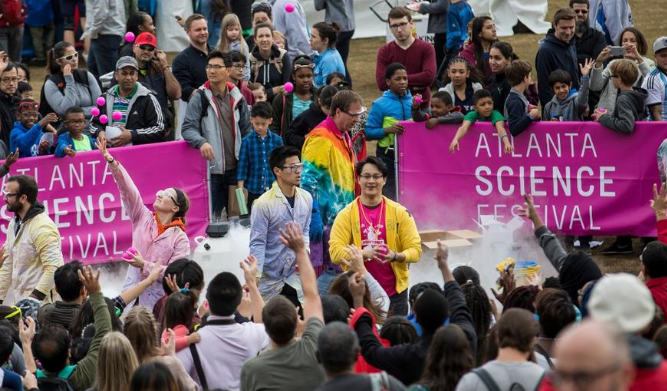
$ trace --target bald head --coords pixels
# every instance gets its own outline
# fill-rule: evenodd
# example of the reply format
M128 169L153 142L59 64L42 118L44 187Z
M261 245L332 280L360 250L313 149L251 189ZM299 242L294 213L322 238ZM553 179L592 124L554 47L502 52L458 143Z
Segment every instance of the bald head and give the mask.
M634 371L627 340L625 336L613 329L601 323L593 321L585 321L580 324L570 327L562 333L556 346L555 355L557 362L555 384L559 391L571 390L610 391L623 391L628 389L632 382ZM581 379L588 379L584 383Z

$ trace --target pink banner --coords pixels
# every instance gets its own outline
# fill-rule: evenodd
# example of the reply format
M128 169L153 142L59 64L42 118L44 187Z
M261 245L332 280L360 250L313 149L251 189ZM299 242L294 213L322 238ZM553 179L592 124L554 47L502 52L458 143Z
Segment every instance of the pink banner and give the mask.
M62 250L66 261L76 259L88 264L120 259L120 255L131 246L131 224L121 205L119 191L108 167L99 151L77 153L75 158L58 158L50 156L21 159L12 166L10 175L24 174L34 176L39 186L38 200L44 204L48 213L59 229L62 239ZM125 167L141 193L145 205L151 210L157 191L173 186L184 191L190 199L190 208L187 215L187 232L194 250L193 238L204 233L209 217L206 164L198 150L189 147L184 141L110 149L114 157ZM5 242L8 222L13 216L4 203L0 209L0 244ZM3 187L8 175L1 181Z
M405 123L406 131L399 141L399 179L400 201L415 215L420 228L475 228L479 215L495 215L498 221L508 222L523 204L522 193L532 193L539 213L551 230L567 234L655 236L655 218L648 201L652 198L652 184L659 182L657 150L667 133L665 123L638 122L632 135L618 134L592 122L546 122L531 125L528 131L512 139L515 151L512 155L504 155L501 141L490 123L476 123L460 142L460 150L450 155L449 146L458 126L439 126L432 130L426 129L423 123Z

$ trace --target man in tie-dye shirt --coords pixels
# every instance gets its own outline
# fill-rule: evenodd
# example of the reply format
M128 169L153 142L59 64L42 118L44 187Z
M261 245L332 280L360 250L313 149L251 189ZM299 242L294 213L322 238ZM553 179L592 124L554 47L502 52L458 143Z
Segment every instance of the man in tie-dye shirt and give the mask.
M323 227L322 244L313 239L313 229L318 223L318 213L314 213L311 225L311 259L313 266L324 270L317 283L321 294L328 292L329 287L334 278L341 273L341 269L331 262L328 246L329 234L337 213L355 198L355 157L349 132L359 122L364 110L361 97L356 91L339 91L333 99L329 116L309 133L302 148L302 159L304 166L300 186L311 194L318 209Z

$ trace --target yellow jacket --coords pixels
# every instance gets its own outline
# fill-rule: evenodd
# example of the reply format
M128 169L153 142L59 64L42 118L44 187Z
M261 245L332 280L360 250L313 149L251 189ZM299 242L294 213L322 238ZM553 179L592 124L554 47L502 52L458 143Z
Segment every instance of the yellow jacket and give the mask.
M400 293L409 287L409 270L408 263L414 263L419 261L421 256L421 240L414 219L405 207L383 196L386 207L386 215L385 220L387 241L387 245L391 251L404 254L407 258L403 263L392 262L391 265L396 278L396 292ZM346 266L341 264L341 259L350 259L345 249L350 243L361 248L361 228L357 198L338 213L330 233L329 248L331 259L334 263L341 265L344 270Z

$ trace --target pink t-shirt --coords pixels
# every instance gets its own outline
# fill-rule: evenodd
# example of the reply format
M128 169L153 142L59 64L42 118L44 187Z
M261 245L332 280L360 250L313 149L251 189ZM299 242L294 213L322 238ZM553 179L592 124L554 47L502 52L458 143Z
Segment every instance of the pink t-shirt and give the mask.
M373 208L369 208L363 205L359 199L358 204L359 208L361 229L362 249L370 247L384 246L386 249L386 229L385 225L386 209L384 202ZM371 260L365 263L366 268L384 289L388 296L392 296L396 294L396 279L390 263L382 263L377 260Z

